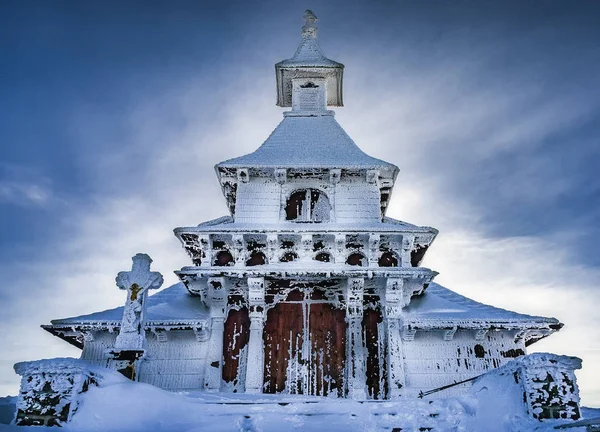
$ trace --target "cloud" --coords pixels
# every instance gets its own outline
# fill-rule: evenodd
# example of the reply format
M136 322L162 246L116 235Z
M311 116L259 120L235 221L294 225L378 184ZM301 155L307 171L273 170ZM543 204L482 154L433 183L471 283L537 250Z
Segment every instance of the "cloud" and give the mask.
M52 192L47 186L42 184L13 181L0 181L0 202L23 206L30 206L28 205L43 207L49 203L52 197Z

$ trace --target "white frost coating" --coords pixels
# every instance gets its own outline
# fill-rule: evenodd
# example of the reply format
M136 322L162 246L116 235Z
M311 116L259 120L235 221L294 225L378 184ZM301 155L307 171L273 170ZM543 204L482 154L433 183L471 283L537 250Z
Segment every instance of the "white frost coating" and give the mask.
M364 279L360 278L348 278L346 305L347 303L347 319L348 325L346 345L347 347L346 355L347 383L349 396L354 399L361 400L366 399L367 391L366 392L365 358L362 323L363 313Z
M526 315L483 304L467 298L436 283L431 283L423 295L414 297L404 311L404 324L417 329L444 329L456 327L483 330L491 327L510 329L538 329L548 335L561 327L558 319ZM531 338L536 335L530 334Z
M190 295L183 283L178 283L146 298L146 326L167 326L181 324L189 324L200 323L208 319L209 312L198 296ZM53 320L52 324L56 327L65 326L93 325L101 330L108 327L118 328L124 312L124 306L113 309L75 317Z
M385 168L395 172L399 169L393 164L369 156L362 151L347 134L331 114L327 116L303 117L286 116L283 120L260 147L253 153L219 163L216 168L243 167L268 168L290 167L305 168Z
M497 409L499 404L513 405L513 410L521 409L526 412L533 418L540 421L563 420L576 420L580 419L579 393L574 370L581 368L581 359L577 358L546 353L535 353L512 361L503 366L484 375L475 381L469 393L479 396L481 408L487 409ZM489 390L501 386L510 389L510 393L498 394L490 394ZM496 407L491 407L489 403L494 403Z
M104 379L108 385L124 381L123 377L116 377L110 370L98 367L84 361L71 358L56 358L14 364L14 371L21 376L21 386L16 406L16 424L23 426L36 425L59 426L69 421L76 412L79 405L80 394L87 391L90 385L96 385Z
M139 379L168 390L238 391L344 395L358 399L374 397L406 400L425 391L478 375L525 354L525 346L561 329L557 319L524 315L478 303L431 282L438 273L420 265L439 231L384 217L399 169L395 165L366 155L342 129L326 106L342 106L342 65L326 58L316 42L315 13L306 11L302 42L292 58L276 64L278 106L293 108L258 149L250 154L222 162L215 167L231 215L190 227L176 228L175 232L192 261L176 273L186 286L178 285L148 298L145 325L141 304L53 322L44 328L83 349L83 357L101 365L101 351L115 343L115 333L121 330L117 345L142 347L144 336L149 340L145 360L140 364ZM312 301L326 304L336 312L310 317ZM441 396L465 394L467 385L447 389ZM131 299L134 280L121 283ZM245 429L261 429L254 421L244 420ZM310 325L333 326L316 332ZM129 333L139 339L121 343ZM286 341L286 328L294 340ZM337 349L346 353L329 357ZM420 420L409 427L426 425ZM328 369L327 361L338 365Z
M238 197L236 201L236 221L243 223L247 222L252 223L278 223L280 216L280 185L274 182L268 183L264 182L251 182L238 185Z
M144 320L144 302L147 290L160 288L163 282L163 276L158 272L150 272L151 258L145 254L137 254L132 259L133 263L131 271L121 272L117 275L116 282L119 288L127 291L127 298L119 333L115 345L115 349L142 349L145 343Z

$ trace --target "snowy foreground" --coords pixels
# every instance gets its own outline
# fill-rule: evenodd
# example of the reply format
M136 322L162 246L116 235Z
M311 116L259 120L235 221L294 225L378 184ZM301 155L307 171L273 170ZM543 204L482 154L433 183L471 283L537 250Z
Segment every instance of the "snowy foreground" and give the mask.
M116 380L91 389L83 395L78 411L71 422L63 427L63 431L126 431L130 432L145 431L167 432L234 431L252 432L319 431L411 431L428 430L439 431L550 431L563 422L539 422L528 417L510 388L481 389L469 396L431 401L418 400L370 402L295 396L243 395L198 393L194 394L177 394L164 391L150 385L121 380ZM0 421L6 422L10 406L15 403L15 398L0 398ZM0 431L47 430L57 431L62 429L39 427L19 427L0 424ZM585 418L600 417L600 409L583 409ZM570 431L584 431L584 428L577 428Z

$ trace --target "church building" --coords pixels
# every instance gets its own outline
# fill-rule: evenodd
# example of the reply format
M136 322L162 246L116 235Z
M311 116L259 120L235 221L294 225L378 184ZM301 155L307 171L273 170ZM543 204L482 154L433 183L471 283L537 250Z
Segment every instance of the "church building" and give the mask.
M190 391L316 395L363 400L413 398L426 391L458 383L444 392L444 396L464 394L468 380L526 354L528 346L563 327L556 319L525 315L478 303L433 282L437 272L420 265L439 232L435 228L415 225L385 216L399 169L396 165L366 155L341 127L330 107L343 107L343 65L326 57L317 43L316 15L306 10L301 42L292 58L275 64L277 105L285 109L282 121L255 152L218 163L214 168L230 214L195 226L175 228L174 233L189 256L189 264L176 271L181 282L149 296L141 289L157 288L163 280L159 274L149 273L150 259L144 255L135 256L133 273L119 274L118 285L128 288L127 306L82 316L54 320L42 328L82 350L81 358L97 365L118 369L130 378L172 391ZM129 278L134 273L152 276L141 285Z

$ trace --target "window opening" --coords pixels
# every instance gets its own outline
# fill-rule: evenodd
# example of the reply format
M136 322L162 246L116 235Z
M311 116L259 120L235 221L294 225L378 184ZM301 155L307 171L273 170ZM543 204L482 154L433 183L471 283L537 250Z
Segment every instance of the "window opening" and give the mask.
M350 255L349 255L346 261L346 264L354 266L364 266L366 263L366 259L362 254L358 253L354 253Z
M484 358L485 356L485 350L483 346L479 344L476 344L474 347L475 357L478 358Z
M216 266L228 266L233 265L234 262L233 257L229 251L220 251L217 255L214 264Z
M331 257L329 253L323 253L320 253L315 256L315 260L323 262L329 262L331 261Z
M299 190L291 194L286 204L286 220L301 222L321 222L330 220L330 216L331 206L328 197L321 191L314 189L306 189L304 190Z
M287 252L280 258L280 262L289 262L293 261L297 259L297 255L295 253L291 252Z
M397 267L398 265L398 260L394 255L392 252L386 252L381 255L381 256L378 262L379 266L382 267Z
M246 266L250 266L263 265L266 263L266 258L263 252L254 252L246 262Z

